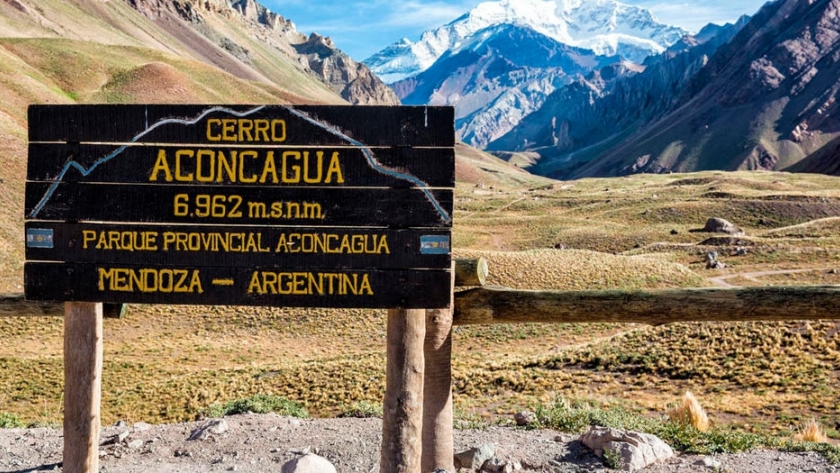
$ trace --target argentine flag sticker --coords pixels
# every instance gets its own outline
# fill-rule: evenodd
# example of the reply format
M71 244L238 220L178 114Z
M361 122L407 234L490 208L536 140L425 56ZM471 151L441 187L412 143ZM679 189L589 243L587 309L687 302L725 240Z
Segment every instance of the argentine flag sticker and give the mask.
M53 229L39 229L31 228L26 230L26 246L32 248L47 248L51 249L54 248L54 234Z

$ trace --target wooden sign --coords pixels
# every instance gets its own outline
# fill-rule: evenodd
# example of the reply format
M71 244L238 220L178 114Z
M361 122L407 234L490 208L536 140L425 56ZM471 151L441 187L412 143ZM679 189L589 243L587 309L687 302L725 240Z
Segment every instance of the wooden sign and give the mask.
M26 193L26 241L25 290L28 299L70 301L342 307L419 308L448 306L454 175L454 114L450 107L237 106L95 106L33 106L29 108L30 138Z

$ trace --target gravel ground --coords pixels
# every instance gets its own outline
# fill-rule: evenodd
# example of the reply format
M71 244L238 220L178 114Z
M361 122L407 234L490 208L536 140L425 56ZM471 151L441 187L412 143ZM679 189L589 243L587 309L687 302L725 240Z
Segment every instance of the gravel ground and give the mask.
M209 434L201 439L187 440L201 422L152 426L145 424L105 427L101 433L100 462L101 472L148 473L237 471L242 472L279 472L282 464L306 452L313 452L330 460L340 472L378 472L381 429L381 419L297 419L268 414L247 414L225 417L227 430L218 434ZM455 430L456 452L486 444L494 444L497 458L510 463L519 462L525 471L559 473L610 471L573 436L549 430L524 430L502 427L493 427L480 430ZM757 451L748 453L709 457L684 455L642 470L649 473L682 472L778 473L811 472L840 473L840 466L830 465L820 456L810 453L788 453L776 451ZM61 471L62 433L57 429L39 428L35 429L0 429L0 472Z

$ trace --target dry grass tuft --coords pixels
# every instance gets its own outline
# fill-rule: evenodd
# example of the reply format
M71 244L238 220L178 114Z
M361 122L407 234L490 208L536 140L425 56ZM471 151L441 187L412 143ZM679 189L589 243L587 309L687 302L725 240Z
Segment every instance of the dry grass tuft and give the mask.
M804 425L799 433L794 436L795 440L808 442L821 443L828 443L828 438L820 425L815 419L812 419Z
M668 417L674 422L683 425L691 425L703 432L707 431L710 425L708 417L705 411L691 392L686 391L682 399L682 403L667 412Z

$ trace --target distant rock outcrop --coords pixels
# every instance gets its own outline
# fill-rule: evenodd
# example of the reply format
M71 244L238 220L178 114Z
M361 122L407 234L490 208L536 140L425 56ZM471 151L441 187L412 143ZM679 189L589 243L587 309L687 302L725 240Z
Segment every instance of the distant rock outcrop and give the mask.
M346 100L350 103L364 105L399 105L400 101L392 89L386 86L364 64L355 61L337 48L329 37L324 37L313 32L305 42L294 45L295 50L301 55L301 63L307 66L317 76L328 84Z
M399 104L399 100L393 92L362 63L355 61L335 46L330 39L313 33L308 37L297 31L293 22L270 10L255 0L125 0L148 18L157 21L175 37L186 39L187 46L197 50L204 60L244 79L270 82L269 75L253 57L252 53L231 34L235 29L223 23L227 22L239 29L244 29L252 39L260 42L269 50L282 57L286 64L314 77L352 104L373 104L390 105ZM203 51L201 45L202 41L208 41L229 55ZM222 23L206 21L210 15L216 15ZM169 21L173 16L184 21L178 22Z

